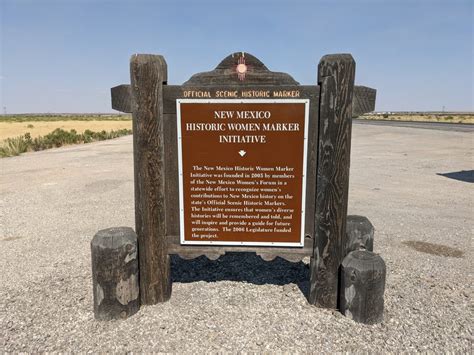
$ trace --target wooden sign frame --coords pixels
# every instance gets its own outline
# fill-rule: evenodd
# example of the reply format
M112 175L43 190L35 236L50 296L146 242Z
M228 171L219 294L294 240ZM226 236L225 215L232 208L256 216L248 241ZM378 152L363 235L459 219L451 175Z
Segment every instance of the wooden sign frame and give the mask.
M138 236L140 273L140 295L142 304L153 304L168 300L171 294L170 255L175 254L187 259L204 255L213 260L228 252L254 252L265 260L272 260L278 256L294 263L310 256L310 291L307 300L312 304L327 308L337 308L338 271L345 254L345 230L348 195L353 92L356 98L357 106L354 112L359 114L373 110L375 103L375 89L354 86L355 62L350 54L325 55L318 65L318 85L300 85L288 74L269 71L258 59L247 53L240 52L227 56L213 71L196 74L187 82L182 85L167 85L167 64L161 55L132 55L130 62L131 85L122 85L112 88L112 108L124 112L131 112L133 116L136 232ZM222 245L218 246L180 245L179 236L177 141L176 100L182 98L193 98L189 95L207 95L212 99L224 91L240 93L241 97L250 92L258 93L298 93L298 98L310 99L308 134L305 240L303 248ZM249 69L243 79L241 73L235 70L238 61L244 55Z

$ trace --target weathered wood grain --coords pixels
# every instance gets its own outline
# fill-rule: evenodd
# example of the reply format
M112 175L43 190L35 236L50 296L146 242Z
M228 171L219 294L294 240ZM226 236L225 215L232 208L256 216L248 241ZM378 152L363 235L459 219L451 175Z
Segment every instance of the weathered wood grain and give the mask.
M316 178L318 154L319 119L320 86L317 86L317 95L310 97L309 114L309 121L307 155L306 183L305 210L305 222L304 226L305 230L305 236L308 236L314 240L315 238L315 226L314 219L316 199Z
M374 235L374 228L372 224L367 217L355 215L348 215L346 222L346 248L345 255L346 255L353 251L362 249L364 250L373 251Z
M319 99L319 87L315 85L261 85L242 83L244 84L214 85L191 86L173 85L168 85L164 86L163 105L164 114L176 114L176 99L191 98L197 99L197 97L186 96L186 93L199 91L209 93L209 97L198 97L200 99L220 99L224 98L229 99L233 99L233 98L219 96L218 93L225 91L236 91L237 95L235 99L289 99L293 98L298 99L302 99L306 98L313 99ZM299 91L299 96L293 97L273 97L273 91ZM249 91L260 92L267 92L271 95L267 97L249 97L242 94Z
M111 88L111 92L112 108L115 110L128 113L132 113L133 101L133 97L130 85L119 85Z
M158 55L133 55L130 62L131 82L133 97L133 108L134 165L135 183L135 208L136 230L138 237L140 260L140 283L141 303L146 304L153 304L168 300L171 294L170 262L165 237L166 233L165 170L163 95L163 85L167 78L167 67L164 58Z
M270 71L262 62L250 53L240 52L236 52L229 55L220 62L215 69L211 71L198 73L192 76L183 86L218 85L227 85L238 84L252 85L256 84L265 85L299 85L288 73L274 72ZM245 79L241 81L238 77L236 69L239 58L243 56L248 69L245 75Z
M308 300L312 304L326 308L337 308L338 274L339 268L343 259L346 245L345 236L348 194L351 135L352 97L354 84L355 62L350 54L325 55L321 60L318 67L318 81L321 85L319 139L316 191L315 224L315 236L314 252L310 267L310 292Z
M165 203L167 207L166 214L166 235L179 235L180 231L179 193L178 166L178 159L177 124L176 114L164 114L164 131L165 153Z
M242 89L242 86L236 85L230 85L205 86L196 86L166 85L164 88L164 114L168 113L172 114L176 113L176 104L175 100L178 98L184 98L183 93L184 90L193 91L206 89L211 92L211 97L216 98L215 92L223 89L232 90ZM363 86L354 86L353 100L352 117L357 117L365 113L375 111L376 91L377 90ZM132 101L133 99L130 85L120 85L115 87L111 88L112 108L119 111L128 113L132 113ZM282 85L278 86L278 90L294 90L295 85ZM268 90L268 86L257 86L247 88L250 90ZM296 88L304 91L315 86L301 85Z
M91 242L91 249L94 307L94 314L96 319L100 320L123 319L135 314L139 309L139 272L137 254L137 237L133 229L126 227L118 227L101 230L95 234Z
M176 235L172 236L167 236L168 242L168 254L175 254L185 259L192 259L204 255L213 261L227 252L250 252L255 253L260 256L265 260L269 261L275 259L276 257L280 257L291 262L296 262L301 261L304 257L313 255L313 239L309 237L305 237L304 248L294 247L271 247L237 246L188 245L181 245L180 243L179 236Z
M341 283L340 309L343 314L357 322L368 324L373 324L382 322L383 318L384 302L384 295L386 272L386 267L382 258L378 255L368 251L362 250L350 252L342 262L341 273L342 278Z
M354 89L352 109L352 117L357 117L366 113L371 112L375 110L376 94L376 90L365 86L355 86Z

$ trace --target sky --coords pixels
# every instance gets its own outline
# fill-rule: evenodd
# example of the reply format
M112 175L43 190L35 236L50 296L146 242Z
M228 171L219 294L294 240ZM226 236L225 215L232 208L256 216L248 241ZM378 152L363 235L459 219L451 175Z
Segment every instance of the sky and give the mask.
M133 53L162 54L168 63L168 84L181 84L194 73L211 70L231 52L242 51L256 55L270 70L288 73L303 85L316 84L318 62L324 54L351 53L356 61L356 84L377 88L376 111L463 111L474 111L474 40L473 0L386 0L323 0L252 0L149 1L139 0L0 0L0 113L59 113L116 112L111 109L110 87L130 82L129 59Z

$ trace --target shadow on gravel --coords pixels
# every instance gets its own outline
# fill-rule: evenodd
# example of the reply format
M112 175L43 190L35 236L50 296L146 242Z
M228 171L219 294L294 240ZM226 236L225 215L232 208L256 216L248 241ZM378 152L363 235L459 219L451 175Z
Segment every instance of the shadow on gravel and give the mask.
M443 176L449 178L461 181L470 183L474 183L474 170L464 170L460 171L447 173L437 173L437 175Z
M309 293L309 266L302 262L292 263L278 257L272 261L268 262L262 259L254 253L228 253L214 261L210 260L206 257L202 256L192 260L185 260L173 254L171 258L172 272L172 281L175 282L187 283L199 281L213 282L222 281L237 281L246 282L258 285L270 284L277 285L296 284L300 289L306 298Z
M464 256L464 252L458 249L451 247L443 245L426 242L420 241L403 241L402 244L406 245L417 251L433 255L445 257L449 257L460 258Z

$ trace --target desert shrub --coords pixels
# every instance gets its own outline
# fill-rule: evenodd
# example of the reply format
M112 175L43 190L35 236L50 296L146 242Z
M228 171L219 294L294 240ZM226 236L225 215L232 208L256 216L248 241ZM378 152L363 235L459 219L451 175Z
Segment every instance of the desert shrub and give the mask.
M60 128L57 128L49 134L32 139L30 133L14 138L9 138L4 141L2 146L0 146L0 157L16 156L27 151L38 151L55 147L60 147L64 145L83 143L87 143L114 138L115 138L133 133L130 129L113 130L109 132L104 130L100 132L96 132L89 130L84 131L82 134L78 134L76 130L72 129L70 131L66 131Z
M28 123L27 128L34 128L34 125L33 124L29 124Z
M12 138L8 138L4 141L2 146L0 148L0 157L16 156L27 151L28 151L29 145L31 139L29 133L25 133L27 134Z
M383 114L383 118L387 118L390 116L387 114Z

